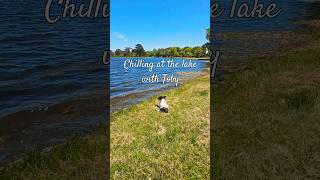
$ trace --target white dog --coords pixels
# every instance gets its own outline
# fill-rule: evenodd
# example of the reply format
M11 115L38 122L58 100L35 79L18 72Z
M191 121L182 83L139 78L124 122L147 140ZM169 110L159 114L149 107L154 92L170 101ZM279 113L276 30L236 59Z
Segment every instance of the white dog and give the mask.
M159 107L159 111L162 112L168 113L169 111L169 107L165 99L167 97L165 96L161 96L157 99L160 101L158 107Z

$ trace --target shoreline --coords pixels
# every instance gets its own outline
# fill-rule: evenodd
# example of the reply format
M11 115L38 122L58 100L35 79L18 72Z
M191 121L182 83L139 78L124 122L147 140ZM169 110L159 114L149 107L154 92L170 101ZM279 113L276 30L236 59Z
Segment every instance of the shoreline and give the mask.
M78 177L102 177L102 175L106 175L105 170L101 165L104 161L106 149L108 142L105 141L106 136L105 125L97 126L97 130L92 133L81 137L77 136L64 143L41 149L36 149L27 153L22 157L4 166L0 167L0 179L9 179L13 177L35 178L36 177L48 177L46 172L53 169L66 168L59 163L66 161L74 165L80 162L86 161L86 163L80 166L88 166L85 171L78 171L80 169L73 169L62 177L70 176L77 171ZM189 87L194 83L198 84L201 79L200 83L207 86L206 91L200 90L198 95L203 99L208 99L209 93L209 73L204 73L194 78L185 80L183 85L176 88L166 90L161 94L171 94L175 92L184 91L191 88ZM157 98L158 95L154 95L139 103L114 112L111 115L113 119L128 111L135 109L143 104L148 103L150 108L150 103L153 104L153 100ZM99 165L94 162L98 156ZM20 174L13 173L17 170ZM210 167L207 163L204 167ZM209 106L206 110L209 112ZM113 120L112 122L117 122L117 120ZM204 104L209 105L209 102ZM99 153L96 152L98 148ZM82 147L84 145L87 147ZM123 137L121 137L122 141Z
M192 57L158 57L154 56L148 57L150 56L142 57L134 57L118 56L113 56L110 58L179 58L191 60L208 60L211 58L209 57L198 57L200 58Z
M23 168L25 167L23 166L15 165L15 163L12 164L14 165L11 164L7 166L0 168L0 177L10 177L5 175L14 175L14 174L16 166L21 167L16 169L18 169L27 170ZM38 162L31 161L27 158L30 157L27 155L22 158L23 159L27 159L24 163L28 165L28 164L32 164L35 166L30 166L32 167L34 167L30 169L37 168L38 168L38 164L35 165L33 163L37 163ZM240 75L238 74L243 74L243 71L241 71L231 74L231 76L237 80L240 80L238 79ZM272 71L271 67L275 66L275 67L277 66L272 63L273 62L263 61L263 64L267 64L270 66L266 66L266 68L270 68ZM62 145L53 146L51 149L55 149L55 147L60 147L62 146L63 151L64 150L69 146L64 144ZM302 50L307 49L307 47L301 47L300 49L294 50L292 51L294 52L298 52ZM65 155L61 152L63 154L61 154L54 160L65 159L60 157L64 156ZM105 135L103 133L97 136L101 138L102 139L106 138L105 137ZM137 104L139 105L134 105L134 107L133 109L135 109L140 106L141 103ZM120 111L122 112L120 113L125 113L129 110L125 109ZM288 52L285 54L290 54L286 56L293 58L290 55L291 51L288 53ZM92 138L96 138L95 135L90 135L90 139ZM43 156L39 156L37 155L33 157L36 159ZM67 162L71 159L72 162L72 158L65 158ZM283 64L285 68L291 64ZM78 165L76 163L72 165L78 168ZM230 79L226 81L227 84L230 83ZM250 68L251 69L256 70L251 65ZM74 143L69 141L68 141L66 144ZM86 175L82 173L84 172L78 172L82 175ZM78 144L80 147L83 147L80 142L80 145ZM100 144L101 143L106 140L101 140ZM30 174L28 175L31 177L34 175ZM55 153L54 150L50 151L53 153ZM259 62L255 62L255 64L259 64ZM106 145L106 142L103 142L104 145ZM37 172L33 171L31 172L35 173ZM86 171L89 173L90 175L90 171ZM2 173L4 173L4 176L2 176ZM132 109L133 108L131 107L128 109ZM71 154L75 152L70 152ZM278 56L279 56L279 54L275 55ZM310 51L314 53L316 52ZM26 172L24 171L24 173L28 173ZM261 64L259 67L262 66ZM250 61L249 64L251 64ZM247 69L246 73L248 71ZM87 158L91 159L88 157L87 157ZM19 176L17 175L15 175L15 176ZM306 56L308 55L303 55ZM252 76L255 77L257 76ZM90 151L92 150L91 148ZM42 165L45 166L47 165Z
M131 92L126 94L113 97L110 97L110 108L111 106L110 112L113 113L129 107L138 104L155 95L158 94L174 89L179 88L184 84L188 82L204 75L208 73L208 71L209 71L207 67L204 67L201 71L187 72L180 72L176 73L181 75L183 74L186 76L179 79L179 85L177 86L171 84L166 86L160 87L162 86L153 89L141 90L135 92Z
M9 165L0 169L0 176L5 179L18 170L22 173L21 176L26 177L46 177L46 168L49 172L49 167L53 167L58 175L63 172L61 168L65 169L65 166L61 166L60 161L64 159L62 162L70 164L78 168L72 170L68 174L64 174L64 177L71 177L71 174L78 172L77 177L82 176L91 177L97 174L102 175L101 162L103 165L104 159L104 151L97 153L95 149L105 148L108 142L105 141L106 136L103 126L100 132L77 139L70 140L65 144L54 146L47 152L45 154L39 153L34 153L25 157L18 162ZM216 85L214 84L216 100L217 106L216 104L215 117L218 118L222 123L222 119L226 118L224 110L228 104L237 103L246 103L251 106L256 103L249 101L232 100L234 99L246 97L243 94L250 91L250 97L255 97L263 95L257 91L251 91L247 88L244 89L235 87L246 87L244 84L250 85L255 85L258 87L269 87L270 92L283 92L281 89L277 90L268 85L259 86L266 83L281 83L288 81L278 74L287 71L298 70L301 74L301 62L304 57L309 58L310 54L319 52L317 49L313 50L308 47L304 50L297 50L293 52L289 52L284 57L283 55L275 57L271 60L263 63L257 62L249 64L250 68L241 72L228 75L225 81L220 85L222 89L218 90ZM112 114L113 119L111 127L116 131L112 132L117 134L112 141L114 150L126 148L132 152L136 152L132 146L139 145L140 141L138 141L150 136L144 133L150 132L145 130L139 131L139 136L133 135L131 131L135 129L134 127L151 127L150 131L155 128L157 134L155 137L171 132L167 128L168 125L173 124L180 126L182 124L166 120L161 123L150 124L148 123L141 125L140 117L143 118L152 117L159 113L150 115L142 109L149 109L156 97L152 97L140 103ZM120 177L130 177L130 173L137 173L136 178L140 173L134 171L135 167L143 167L153 171L154 170L152 166L139 166L139 164L146 161L142 161L134 162L135 156L132 156L133 159L124 159L119 156L123 153L119 151L120 152L114 152L111 161L116 164L111 169L112 172L118 171L117 176ZM197 87L197 85L192 85L192 83L199 83L201 78L191 80L181 87L167 91L165 94L172 94L168 97L173 97L178 95L180 91L187 91L193 89L189 87ZM205 93L201 87L196 94L201 96L195 98L204 97L207 99L210 94ZM272 78L280 79L277 81L264 80L267 75L272 72L276 72ZM218 163L228 163L228 158L224 156L225 158L214 159ZM84 164L78 164L86 160L86 166L89 165L84 172L78 171L83 168ZM228 177L229 172L222 171L221 177ZM128 169L124 169L121 167L127 167L128 163L130 163L129 174L125 174ZM242 94L243 95L235 95L225 90L230 90L235 89L231 92ZM139 118L139 120L131 122L126 119ZM98 164L93 163L92 159L96 161L98 156L100 160ZM311 73L311 74L315 73L316 67L315 65ZM257 114L256 111L245 111L248 113L252 113ZM152 151L153 146L140 146L144 148L150 147ZM243 140L236 140L246 144L243 141L248 138L243 138ZM230 144L238 144L229 139L225 140L233 142ZM210 78L205 78L206 85ZM314 63L309 59L303 63L307 62ZM270 73L258 73L262 71L266 71ZM295 58L295 54L300 54L299 57ZM287 86L292 92L292 86ZM237 171L233 171L234 175L238 173ZM299 91L299 86L294 91ZM155 171L154 174L160 173L159 171ZM155 122L161 119L155 118ZM262 121L267 125L268 125L267 121ZM161 143L157 145L163 146L165 145ZM170 122L169 124L163 125L166 122ZM235 117L228 117L234 120ZM223 123L230 123L228 120ZM280 57L281 61L276 60ZM178 103L180 98L177 96ZM228 143L224 141L219 143ZM224 150L220 153L223 155ZM167 167L162 165L161 168ZM310 69L306 69L308 73ZM199 106L199 110L203 108ZM209 132L208 128L205 132ZM74 157L74 153L78 154ZM140 157L144 157L141 153ZM91 171L96 168L98 168L92 172ZM233 123L233 126L238 125ZM144 151L137 150L143 153ZM278 65L280 62L282 66ZM192 90L190 93L194 94ZM307 94L309 97L309 90ZM311 94L313 97L313 90ZM230 86L234 87L230 89ZM172 99L168 102L172 102ZM260 106L256 104L258 108ZM266 114L268 118L270 116ZM243 147L240 144L239 147ZM43 162L40 165L39 162ZM237 166L238 168L243 166ZM175 110L180 109L179 107ZM237 133L237 131L232 133Z
M146 176L139 172L149 172L148 176L158 177L162 179L184 179L191 176L206 180L209 176L209 138L208 134L210 118L209 116L210 110L210 103L209 99L210 95L210 82L209 73L206 73L194 79L189 79L181 86L151 97L141 103L119 111L112 114L111 131L111 170L113 179L142 179ZM169 114L159 113L157 106L159 95L167 96L166 100L169 105ZM188 158L177 158L177 155L183 157L190 153L196 152L193 156ZM168 159L174 161L170 168L167 164ZM191 122L194 126L189 126ZM165 174L162 172L172 172ZM192 173L189 169L193 169Z
M98 93L92 97L86 96L76 99L51 105L45 108L38 110L25 110L16 112L3 117L1 122L0 133L0 146L16 150L6 152L4 148L1 156L2 160L0 164L0 167L4 167L11 162L24 157L26 153L28 153L35 148L46 148L54 146L57 144L63 144L66 142L76 134L90 134L94 129L95 125L100 123L97 119L100 115L106 113L99 113L98 111L103 112L105 102L101 102L99 99L104 98L103 94ZM142 102L156 94L177 88L176 86L168 86L166 87L158 88L150 90L132 93L126 94L128 95L118 97L110 98L110 108L111 112L115 112ZM42 142L33 143L23 134L29 134L29 138L33 137L34 124L38 122L38 118L44 121L48 121L41 130L46 133L45 140ZM58 136L52 134L53 130L45 126L56 126L65 123L71 123L70 119L75 119L73 127L65 127L65 131L61 130ZM192 72L181 79L182 85L187 80L196 78L200 74L207 68L205 67L200 71ZM82 118L87 118L88 123L78 124ZM119 104L119 102L124 102L125 105L116 105L112 102L114 101ZM12 129L25 132L22 134L15 133ZM82 108L87 110L85 111L78 111ZM18 121L23 117L25 121ZM120 107L117 107L113 110L114 105ZM21 148L23 144L26 148ZM78 131L83 129L81 133ZM86 128L87 125L91 127ZM73 131L68 130L72 128ZM89 120L88 117L92 117ZM37 128L41 128L39 125Z

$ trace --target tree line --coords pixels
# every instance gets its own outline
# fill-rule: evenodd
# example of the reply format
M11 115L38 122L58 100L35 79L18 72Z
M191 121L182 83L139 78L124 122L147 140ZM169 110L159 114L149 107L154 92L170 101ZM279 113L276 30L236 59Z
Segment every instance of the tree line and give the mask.
M121 50L122 49L117 49L113 52L111 52L112 56L131 57L194 57L198 58L203 57L207 57L208 55L208 51L206 45L193 47L182 47L184 48L176 47L172 47L164 48L154 49L151 51L145 51L142 44L137 44L134 48L126 47L125 49Z
M114 51L110 51L112 56L125 57L194 57L198 58L203 57L207 57L209 56L209 52L207 48L207 43L202 46L190 47L182 47L184 48L176 47L172 47L164 48L154 49L151 51L145 51L145 50L142 44L137 44L134 48L128 47L124 48L123 50L119 49L117 49L113 52ZM206 28L206 38L209 42L210 32L210 28Z

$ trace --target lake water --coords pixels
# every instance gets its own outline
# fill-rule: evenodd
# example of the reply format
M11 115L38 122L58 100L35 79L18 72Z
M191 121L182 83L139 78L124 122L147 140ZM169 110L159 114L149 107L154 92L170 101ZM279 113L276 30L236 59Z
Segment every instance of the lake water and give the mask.
M140 80L144 77L148 77L151 75L156 74L160 75L167 74L172 74L179 78L184 77L178 72L189 72L200 71L204 68L208 61L196 60L191 60L180 58L161 58L154 57L150 58L112 58L111 65L110 76L111 74L111 86L110 84L111 92L111 97L114 98L114 97L128 95L128 94L140 91L149 90L171 86L177 85L173 82L163 83L162 78L159 77L159 83L145 83ZM183 61L188 62L196 63L196 67L188 68L179 66L175 68L167 68L169 67L159 68L155 67L157 63L161 62L163 60L168 61L172 60L175 63L183 64ZM155 64L151 70L147 67L130 68L128 59L133 61L131 62L139 62L140 59L144 62L142 63Z
M277 2L278 8L282 9L281 13L275 18L230 18L226 15L229 15L231 10L233 0L222 0L217 2L225 9L224 15L217 18L211 18L211 29L213 30L212 43L213 49L220 50L221 54L220 63L218 66L217 75L218 80L223 80L223 74L230 72L235 72L241 69L245 68L245 61L252 59L256 60L265 59L276 53L304 45L308 42L307 36L300 31L301 23L311 19L320 19L320 0L259 0L258 2L263 4L264 8L272 2ZM249 6L249 9L252 9L254 1L240 0L234 0L238 2L238 6L244 2L248 2Z
M46 146L64 142L75 134L85 134L91 132L97 124L106 120L105 112L107 111L106 91L107 71L106 66L102 65L100 59L103 51L108 44L107 22L103 18L69 19L64 19L53 25L47 23L43 14L46 1L30 0L0 0L0 21L1 25L0 32L0 107L0 165L16 154L37 146ZM213 24L217 30L222 32L254 30L286 30L294 28L297 19L306 19L319 18L319 1L278 0L280 6L284 8L283 14L277 18L266 21L216 19ZM154 92L159 92L174 84L141 84L139 76L150 73L146 71L125 71L122 67L124 59L113 58L111 70L111 94L114 100L124 99L128 101L118 101L117 107L122 107L129 104L133 104L150 96ZM192 70L178 69L172 70L173 75L183 71L199 71L205 66L201 61L198 67ZM61 12L61 8L53 7L53 13ZM159 59L147 59L147 61L156 61ZM129 101L128 99L138 99L138 101ZM159 74L167 70L158 70ZM225 4L231 1L220 1ZM133 98L122 98L129 96Z
M227 13L223 16L216 18L212 19L212 29L216 32L224 32L263 31L281 31L292 30L297 26L297 22L302 20L315 19L320 19L320 1L318 0L262 0L258 1L266 6L272 2L277 2L278 6L283 11L275 18L233 18L231 19L226 16L231 10L233 0L218 0L219 4L224 8ZM252 7L254 1L241 0L237 0L238 4L245 2L249 2L250 7Z
M61 19L57 24L50 24L46 22L44 15L45 1L31 0L0 0L0 7L0 105L0 165L14 154L38 146L45 146L63 142L74 134L81 134L90 132L97 124L106 120L105 109L107 71L106 66L101 63L101 57L108 44L107 21L102 18L72 18ZM53 14L60 13L62 8L53 6L52 10Z
M119 109L133 104L139 102L148 97L154 94L154 92L161 91L170 88L176 87L176 82L167 82L163 83L163 74L167 74L169 76L173 75L175 77L179 79L186 78L193 75L189 72L198 72L202 71L206 66L207 68L208 61L198 60L189 60L181 58L159 58L154 57L150 58L111 58L111 67L110 71L111 79L110 86L112 102L111 111L119 110ZM131 60L134 62L141 60L145 63L154 64L152 71L150 73L149 68L140 67L138 68L131 68L125 69L123 65L128 65L125 60ZM163 60L166 61L171 60L175 63L181 64L175 68L168 68L167 66L163 68L157 68L155 65ZM143 77L148 77L154 74L158 75L158 82L149 83L145 82L141 82ZM180 66L184 62L189 62L196 63L196 67L189 68ZM134 100L130 95L134 95L135 95ZM179 82L178 86L183 82Z

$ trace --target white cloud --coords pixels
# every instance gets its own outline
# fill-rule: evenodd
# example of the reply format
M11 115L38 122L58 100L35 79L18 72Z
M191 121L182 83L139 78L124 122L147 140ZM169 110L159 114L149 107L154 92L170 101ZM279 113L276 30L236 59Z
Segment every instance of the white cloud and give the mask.
M118 32L114 32L113 35L117 38L122 40L126 42L128 42L128 39L122 34Z

